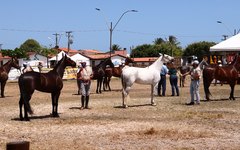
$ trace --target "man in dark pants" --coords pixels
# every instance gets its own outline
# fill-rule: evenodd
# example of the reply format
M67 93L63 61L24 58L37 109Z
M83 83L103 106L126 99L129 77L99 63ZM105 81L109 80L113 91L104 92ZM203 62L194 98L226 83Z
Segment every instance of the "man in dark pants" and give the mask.
M80 76L81 66L78 66L77 77L77 82L78 92L77 90L78 95L81 95L81 83L82 79L81 81Z
M166 86L166 76L168 73L168 69L165 63L164 63L161 70L160 74L161 78L158 84L158 94L159 96L165 96ZM161 88L162 90L162 95L161 94Z

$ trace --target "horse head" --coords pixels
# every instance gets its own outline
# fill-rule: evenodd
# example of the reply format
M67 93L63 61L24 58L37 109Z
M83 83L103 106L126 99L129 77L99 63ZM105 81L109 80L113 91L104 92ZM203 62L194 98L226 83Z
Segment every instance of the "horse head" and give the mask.
M70 58L66 55L64 57L64 61L66 65L67 66L76 67L76 62L75 62Z
M163 63L167 63L173 61L174 59L174 57L164 54L160 56L163 58L161 59Z
M104 63L105 66L109 65L110 68L114 68L114 64L112 62L111 58L107 59L106 59Z
M12 58L11 61L11 66L17 69L18 69L22 68L19 66L19 62L17 58Z

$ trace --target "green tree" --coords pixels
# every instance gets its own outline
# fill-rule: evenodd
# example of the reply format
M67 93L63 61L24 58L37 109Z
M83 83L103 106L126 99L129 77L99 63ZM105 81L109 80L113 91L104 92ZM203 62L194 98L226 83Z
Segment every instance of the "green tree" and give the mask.
M183 53L183 56L190 56L194 55L198 57L199 61L202 60L203 56L208 55L210 55L210 51L209 51L211 46L215 45L217 43L212 42L203 41L199 42L196 42L191 44L186 47Z
M113 51L120 50L122 49L119 45L115 44L114 45L113 43L112 48Z
M3 56L6 56L18 58L27 58L26 50L25 52L24 50L19 48L15 48L14 50L6 49L8 50L1 50Z
M131 57L158 57L159 55L159 53L171 55L176 56L181 56L182 54L182 49L179 45L179 42L178 42L176 37L172 36L169 36L168 40L166 40L166 41L161 38L156 38L153 42L153 44L146 44L140 45L133 49L131 53Z
M159 45L165 43L165 41L161 38L157 38L152 42L156 45Z
M29 39L25 41L20 47L20 49L21 49L27 52L38 52L41 48L40 44L35 40L33 39Z

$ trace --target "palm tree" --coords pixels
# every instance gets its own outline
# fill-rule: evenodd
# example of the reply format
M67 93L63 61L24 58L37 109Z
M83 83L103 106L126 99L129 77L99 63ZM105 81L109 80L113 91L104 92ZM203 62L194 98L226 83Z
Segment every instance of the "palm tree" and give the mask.
M157 38L152 42L156 45L159 45L165 43L165 41L161 38Z
M123 49L118 45L117 44L113 44L112 46L112 50L113 52L119 50Z

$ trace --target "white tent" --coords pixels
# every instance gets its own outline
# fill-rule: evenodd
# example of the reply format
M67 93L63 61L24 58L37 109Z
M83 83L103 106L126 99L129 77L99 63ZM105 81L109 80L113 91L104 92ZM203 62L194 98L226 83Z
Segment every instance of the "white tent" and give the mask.
M70 57L71 59L77 63L78 66L80 62L86 62L87 65L90 65L90 59L78 53L79 54L76 54Z
M63 53L65 56L65 54L69 57L64 51L59 52L56 56L55 56L48 60L51 61L58 60L58 61L62 59Z
M230 38L224 41L220 42L220 43L215 45L211 47L210 46L210 51L218 51L229 52L236 51L240 51L240 34L236 34L238 35L233 36Z

